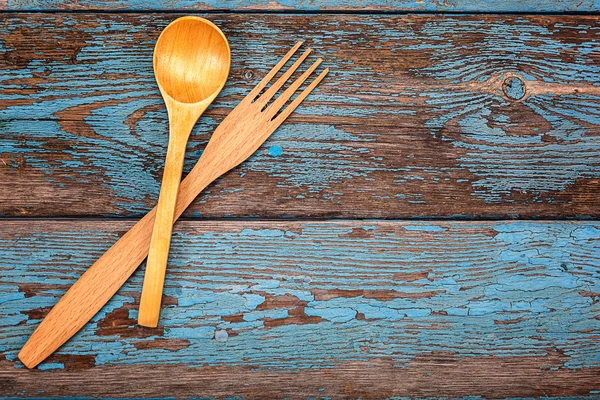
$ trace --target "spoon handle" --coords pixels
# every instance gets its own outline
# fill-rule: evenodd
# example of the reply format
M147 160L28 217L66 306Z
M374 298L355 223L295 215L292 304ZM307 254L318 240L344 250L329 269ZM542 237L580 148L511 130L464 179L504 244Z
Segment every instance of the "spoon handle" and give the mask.
M33 368L55 351L85 325L111 298L133 273L148 254L157 207L155 207L138 222L92 265L64 295L43 320L21 350L18 357L28 368ZM173 223L184 211L199 193L218 176L206 172L205 166L206 162L201 159L181 183L174 214Z
M180 140L175 131L171 132L157 208L145 272L138 316L138 324L148 327L156 327L158 324L164 281L169 253L177 194L180 184L186 145L187 135L183 136L185 140Z

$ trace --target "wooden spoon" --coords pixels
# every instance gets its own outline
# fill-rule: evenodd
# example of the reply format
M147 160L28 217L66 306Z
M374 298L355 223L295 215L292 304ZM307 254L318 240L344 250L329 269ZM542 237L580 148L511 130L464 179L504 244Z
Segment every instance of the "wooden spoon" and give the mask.
M191 131L197 120L216 97L224 86L228 76L230 67L230 49L226 37L218 27L211 22L199 17L187 16L175 20L164 29L156 44L154 52L154 70L157 82L167 108L169 119L169 140L162 182L145 273L138 318L138 324L149 327L157 327L165 274L172 232L177 195L181 178L186 146Z

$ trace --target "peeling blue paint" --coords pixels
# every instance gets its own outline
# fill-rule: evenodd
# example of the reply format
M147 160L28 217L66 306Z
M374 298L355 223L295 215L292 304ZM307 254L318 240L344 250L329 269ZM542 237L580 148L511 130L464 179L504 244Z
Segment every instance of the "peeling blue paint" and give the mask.
M42 371L59 370L65 369L64 368L64 364L62 363L43 363L38 366L38 369Z
M164 307L160 314L165 339L186 339L190 345L174 351L157 348L139 350L135 344L159 337L134 337L98 336L99 322L115 309L136 303L132 294L140 290L143 275L137 272L95 318L61 349L58 354L94 355L97 365L153 364L220 365L248 365L284 368L325 368L347 360L366 360L381 356L391 357L398 365L405 365L422 352L445 351L460 357L483 356L545 356L548 351L560 351L565 355L564 368L600 367L600 356L593 335L600 328L599 313L600 226L591 222L480 222L404 223L377 221L377 229L363 230L364 221L352 222L248 222L245 234L235 223L180 223L174 238L164 294L178 300L179 305ZM20 296L0 304L0 351L11 362L39 321L27 319L27 311L52 306L64 291L52 286L70 284L116 240L112 231L123 231L128 222L115 222L111 229L94 231L90 222L80 222L81 230L72 230L77 222L44 224L44 233L31 233L13 237L11 229L19 223L11 222L0 227L0 251L3 263L0 285L0 298L21 292L18 287L45 282L31 297ZM214 340L215 331L226 329L229 334L226 346ZM312 323L292 322L300 306ZM266 301L277 297L296 296L298 303ZM424 235L421 226L444 228ZM358 345L340 352L340 342ZM369 353L358 348L363 341L369 341ZM493 321L519 320L519 323L499 325ZM258 242L254 232L270 232ZM356 229L362 229L361 236L348 236ZM72 248L87 249L74 254ZM294 231L292 238L284 233ZM135 320L134 309L129 316Z
M437 225L408 225L403 227L405 230L412 231L435 232L442 232L447 230L447 229Z
M23 299L25 297L24 293L19 292L11 293L10 292L0 297L0 304L5 303L10 301L19 300Z
M280 237L285 235L285 232L284 232L280 230L270 229L265 229L255 230L248 228L244 228L241 233L241 236L247 236L270 237Z
M594 128L600 125L598 92L600 71L592 56L599 45L593 39L599 29L591 24L581 24L571 19L548 27L532 18L497 17L491 22L463 16L413 20L395 16L370 15L368 19L371 34L369 42L391 57L397 50L425 52L432 65L402 71L428 83L417 87L395 85L390 93L389 82L397 82L396 71L388 71L375 64L358 64L352 57L352 50L364 51L364 42L354 37L354 30L365 26L365 21L351 18L325 43L321 31L305 32L307 42L315 42L335 72L326 81L334 90L316 93L296 111L297 115L327 115L334 121L361 118L363 122L349 124L285 123L267 142L265 147L239 168L239 176L264 172L278 189L290 189L297 200L321 202L343 213L348 211L347 190L335 190L342 186L357 195L365 191L383 207L391 205L400 214L404 205L428 206L432 199L415 192L426 185L453 181L458 174L473 198L493 205L519 203L518 196L526 196L528 203L552 204L554 192L565 190L582 179L600 178L600 155ZM96 185L113 197L107 215L129 216L146 212L158 197L160 173L166 149L166 113L152 74L152 38L138 43L131 32L145 33L168 21L141 14L138 25L117 16L99 16L95 24L78 26L79 16L65 15L57 27L52 16L40 22L60 39L75 25L90 38L77 54L75 64L61 60L33 60L0 76L6 82L0 101L32 100L0 109L0 119L5 120L0 152L22 158L30 170L44 174L38 178L59 189L70 189L70 183ZM413 115L418 111L429 133L440 140L445 154L456 153L455 165L441 167L407 153L400 163L396 155L383 150L395 132L374 134L369 121ZM280 51L238 33L249 30L258 37L280 34L279 29L260 16L254 16L235 26L229 23L231 16L215 14L209 18L228 28L234 59L257 74L255 80L280 58ZM202 117L192 134L185 163L186 172L197 161L209 136L219 122L208 114ZM517 98L523 91L529 95L517 105L536 117L530 133L514 120L510 102L501 94L504 78L517 75L508 87L509 97ZM249 87L235 83L227 86L217 100L219 107L232 108ZM75 128L65 128L61 111L93 105ZM10 82L15 78L26 79L42 73L47 74L34 93L20 94L20 84ZM505 2L483 5L476 2L466 6L418 3L420 9L447 7L458 10L497 8ZM563 88L585 87L583 93L566 93L552 89L527 92L528 85L551 83ZM475 34L479 38L466 53L448 34ZM3 32L7 35L28 24L27 17L9 16ZM535 3L536 12L551 8L568 9L586 6L547 1ZM237 194L228 188L204 194L199 203ZM332 56L339 40L347 41L348 54ZM295 9L320 8L314 2L294 3ZM556 29L572 31L573 41L556 34ZM342 17L330 16L329 25L340 26ZM573 54L574 60L563 60L563 54ZM0 53L6 54L9 50L1 43ZM281 147L286 157L275 157ZM383 7L404 7L388 2ZM390 27L390 17L399 22Z
M340 307L336 308L317 308L307 307L305 310L306 314L310 316L317 316L329 321L334 322L340 323L347 322L353 320L356 316L356 310L349 308Z

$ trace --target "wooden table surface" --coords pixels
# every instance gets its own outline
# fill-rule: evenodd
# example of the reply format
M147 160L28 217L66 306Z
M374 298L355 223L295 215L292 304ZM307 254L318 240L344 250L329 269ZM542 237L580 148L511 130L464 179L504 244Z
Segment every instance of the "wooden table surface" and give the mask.
M419 1L357 0L234 0L230 1L0 0L0 175L0 397L73 398L347 398L436 397L522 398L543 397L600 398L600 4L594 0ZM332 70L320 87L253 157L208 188L176 223L159 329L141 328L136 322L143 272L139 269L113 299L75 337L35 370L26 369L16 355L42 318L79 276L156 203L167 142L167 115L152 73L152 50L160 31L173 19L192 12L218 24L231 42L232 66L228 85L193 131L186 157L186 172L195 163L215 127L297 39L305 40Z

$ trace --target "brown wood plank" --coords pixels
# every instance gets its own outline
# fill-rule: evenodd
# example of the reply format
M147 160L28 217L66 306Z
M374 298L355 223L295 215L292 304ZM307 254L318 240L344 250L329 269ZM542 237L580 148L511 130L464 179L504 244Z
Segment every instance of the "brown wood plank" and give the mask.
M295 399L318 398L345 399L351 398L382 399L398 396L409 398L441 397L458 398L476 395L485 398L548 398L568 396L589 396L575 398L580 400L597 398L597 389L600 385L600 368L587 368L582 370L556 369L561 363L560 355L550 354L546 357L503 358L499 357L473 357L465 360L456 358L451 355L431 353L414 360L408 368L398 368L391 360L381 359L371 362L344 363L330 369L306 370L296 372L238 367L211 367L190 368L182 365L164 365L90 368L74 371L57 371L40 373L36 371L17 370L8 375L5 370L13 368L8 362L0 361L0 377L7 379L0 386L0 391L7 393L19 393L19 397L60 396L80 396L84 393L93 397L122 398L160 397L166 392L177 398L194 398L199 394L212 398L229 398L235 396L245 399L284 398Z
M390 16L217 14L207 16L221 27L231 41L233 61L230 82L212 109L202 118L190 142L187 169L196 161L212 130L296 39L305 39L332 70L326 81L250 161L226 175L191 207L187 216L315 217L358 218L458 217L479 218L597 218L600 214L600 63L598 16L423 15ZM152 75L151 59L154 42L160 31L176 15L2 14L0 60L2 83L0 90L0 214L6 216L140 216L156 203L166 144L166 114Z
M281 11L285 12L296 11L357 11L361 12L376 11L396 12L419 11L460 12L515 12L519 13L534 12L598 12L600 7L594 0L507 0L497 1L475 0L432 1L412 0L315 0L229 0L225 1L211 0L126 0L122 1L112 0L80 0L76 1L62 0L0 0L0 9L17 10L123 10L145 12L152 10L227 11Z
M587 395L594 399L600 386L600 224L585 222L341 222L295 221L261 222L187 221L176 224L159 329L140 328L135 321L143 275L137 272L96 317L37 370L25 370L15 356L42 317L76 278L131 225L131 221L46 221L24 220L3 222L0 231L0 397L140 397L144 396L269 398L274 397L384 398L393 396L436 397L480 396L485 398ZM223 332L228 333L222 342L214 339Z

